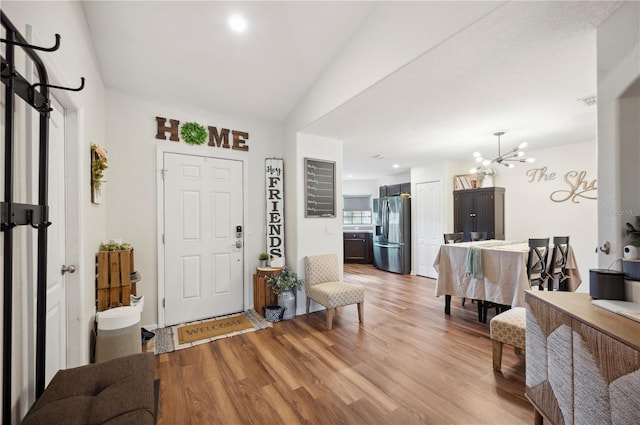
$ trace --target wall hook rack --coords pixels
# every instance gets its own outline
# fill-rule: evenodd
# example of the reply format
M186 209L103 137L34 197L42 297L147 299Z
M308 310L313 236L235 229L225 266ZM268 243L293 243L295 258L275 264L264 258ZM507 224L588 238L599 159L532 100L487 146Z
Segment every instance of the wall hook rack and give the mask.
M85 78L81 76L81 83L79 87L75 88L65 87L61 86L42 83L37 83L29 85L28 94L28 99L30 103L33 107L41 112L47 112L51 111L48 99L45 99L41 105L37 105L36 100L36 87L43 87L77 92L83 90L85 83Z
M52 224L51 222L47 221L42 221L42 222L38 224L34 223L34 214L33 210L27 210L26 212L27 224L29 224L32 228L37 229L48 227Z
M84 88L85 82L85 78L81 76L81 84L78 88L74 88L66 87L55 85L40 83L36 83L31 85L30 88L31 90L35 90L35 88L40 86L50 88L60 89L70 91L80 91Z
M11 44L17 46L26 48L36 50L47 52L53 52L59 49L61 36L59 34L55 34L55 43L53 47L48 48L34 45L13 40L1 39L0 38L0 42Z
M24 283L14 277L14 231L17 226L31 226L37 230L37 253L26 255L37 256L37 270L33 284L36 296L35 317L35 394L36 400L43 394L45 385L47 275L47 230L51 223L48 219L49 121L50 101L49 88L76 91L84 89L85 79L81 79L80 88L70 88L48 84L48 74L44 63L38 55L38 51L51 52L59 50L61 35L55 34L55 45L51 47L35 46L28 42L10 21L2 9L0 9L0 23L4 30L4 38L0 40L5 46L0 55L0 81L6 86L4 90L4 103L0 106L5 115L3 132L4 158L3 162L4 188L0 205L0 225L4 246L1 289L2 293L2 366L0 370L2 377L2 415L0 423L12 424L12 406L15 399L12 395L13 343L14 286ZM20 137L20 143L37 145L38 181L38 204L21 204L14 201L15 162L14 153L16 136ZM18 97L39 112L39 131L29 139L14 130L15 106ZM32 61L37 83L33 84L16 69L16 52L19 48Z

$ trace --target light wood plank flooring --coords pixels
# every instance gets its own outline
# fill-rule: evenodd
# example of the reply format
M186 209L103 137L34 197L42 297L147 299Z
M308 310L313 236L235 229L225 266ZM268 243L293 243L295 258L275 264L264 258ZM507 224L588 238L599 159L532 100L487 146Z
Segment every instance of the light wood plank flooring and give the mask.
M365 285L366 293L363 324L358 323L356 305L341 307L334 318L333 330L325 331L325 312L321 311L274 324L273 328L245 334L156 357L156 377L160 379L159 425L238 424L474 424L533 424L532 408L524 397L524 357L505 346L502 373L493 373L489 324L478 323L476 305L469 301L461 308L460 298L453 298L451 316L444 315L444 297L435 298L435 281L422 277L381 272L370 265L345 264L345 281Z

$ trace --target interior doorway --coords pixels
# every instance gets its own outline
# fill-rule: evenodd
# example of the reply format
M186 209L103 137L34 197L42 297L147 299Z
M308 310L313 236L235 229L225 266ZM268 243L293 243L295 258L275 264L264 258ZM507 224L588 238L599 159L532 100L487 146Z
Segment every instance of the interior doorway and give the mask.
M244 258L243 163L239 161L187 154L163 152L163 240L164 322L165 326L243 311L244 303L244 284L243 280Z
M65 155L65 110L55 98L51 97L51 108L49 124L49 173L48 184L49 206L49 220L52 224L48 229L47 260L47 288L45 378L46 386L58 370L67 368L67 271L62 273L62 267L67 265L66 244L66 189L65 172L66 168Z
M443 225L442 202L442 186L440 181L431 181L433 182L419 183L416 186L417 228L417 275L433 278L437 278L437 273L433 266L433 264L438 253L442 241L444 225Z

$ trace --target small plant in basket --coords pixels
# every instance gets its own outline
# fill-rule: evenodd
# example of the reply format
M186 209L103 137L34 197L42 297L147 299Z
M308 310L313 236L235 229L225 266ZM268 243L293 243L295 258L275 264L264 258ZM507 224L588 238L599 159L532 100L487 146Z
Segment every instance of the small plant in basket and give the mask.
M284 291L291 290L301 287L304 283L304 279L298 279L297 274L293 271L285 267L281 272L273 276L269 277L268 284L271 288L274 294L279 295Z

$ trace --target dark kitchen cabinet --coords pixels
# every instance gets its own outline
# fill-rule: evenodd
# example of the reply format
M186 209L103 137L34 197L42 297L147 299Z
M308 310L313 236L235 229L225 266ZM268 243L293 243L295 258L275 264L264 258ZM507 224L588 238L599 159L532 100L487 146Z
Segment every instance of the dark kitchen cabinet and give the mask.
M411 182L399 184L380 186L379 189L379 197L392 196L398 196L404 193L409 194L411 193Z
M487 231L487 239L493 239L504 240L505 235L504 214L505 188L491 187L489 188L483 188L464 190L458 190L453 192L454 202L454 232L464 232L464 241L470 240L470 232L475 231Z
M401 193L401 184L394 184L396 185L391 185L387 186L388 190L388 196L399 196Z
M372 233L366 232L346 232L343 234L344 262L361 263L367 264L372 262L373 252Z

